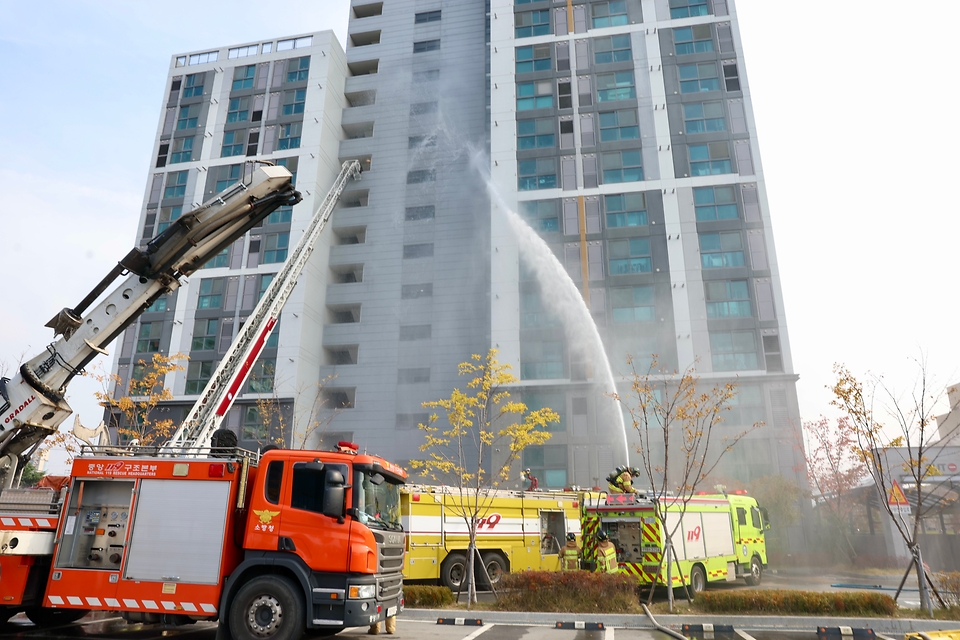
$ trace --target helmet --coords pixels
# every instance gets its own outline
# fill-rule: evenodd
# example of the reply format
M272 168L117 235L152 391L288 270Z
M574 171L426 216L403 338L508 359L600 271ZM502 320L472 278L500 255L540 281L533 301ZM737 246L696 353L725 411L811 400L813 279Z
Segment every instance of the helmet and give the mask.
M573 533L569 533L566 535L566 539L569 541L573 541L576 539L576 535Z
M616 474L618 475L624 472L629 470L629 468L625 466L621 465L616 468Z
M608 535L606 531L601 530L598 534L597 536L598 540L602 541L606 541L608 539Z

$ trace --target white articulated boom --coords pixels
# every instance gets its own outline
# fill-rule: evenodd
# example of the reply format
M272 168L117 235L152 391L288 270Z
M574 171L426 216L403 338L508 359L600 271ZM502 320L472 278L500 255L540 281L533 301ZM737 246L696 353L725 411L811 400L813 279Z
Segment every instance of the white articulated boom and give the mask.
M163 448L165 453L186 456L208 455L212 436L218 429L249 375L279 319L281 310L291 294L306 264L348 181L360 175L360 163L354 160L345 162L335 182L318 208L297 245L265 292L226 353L192 409L180 427Z
M67 385L99 354L106 354L106 347L157 299L178 288L182 277L189 276L280 206L292 206L302 199L292 184L292 175L283 167L247 164L243 179L209 201L179 218L143 248L133 248L118 264L76 307L64 309L47 324L59 338L38 355L24 363L13 377L0 379L0 491L13 485L37 446L59 426L73 411L64 399ZM86 310L120 278L121 282L85 315Z

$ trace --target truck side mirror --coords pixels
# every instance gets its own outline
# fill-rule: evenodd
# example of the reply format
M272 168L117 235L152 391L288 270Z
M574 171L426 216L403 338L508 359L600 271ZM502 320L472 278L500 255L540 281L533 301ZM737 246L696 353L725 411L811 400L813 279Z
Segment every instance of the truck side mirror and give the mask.
M337 518L339 522L343 523L343 516L345 496L344 478L341 472L334 469L329 469L326 473L324 493L323 497L322 512L325 516Z
M763 528L768 531L771 527L770 520L768 512L766 508L761 507L760 510L762 516Z

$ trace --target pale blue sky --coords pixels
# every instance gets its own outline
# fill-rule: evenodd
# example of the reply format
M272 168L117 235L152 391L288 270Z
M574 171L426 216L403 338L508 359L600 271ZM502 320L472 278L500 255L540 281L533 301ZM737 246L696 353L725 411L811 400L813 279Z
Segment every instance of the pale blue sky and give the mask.
M950 185L957 181L960 135L955 123L954 28L960 21L960 3L938 0L920 7L890 0L868 3L816 0L800 4L766 0L739 0L737 4L772 216L803 418L830 413L826 391L834 361L846 362L853 370L883 373L894 387L907 390L912 382L907 360L925 350L940 383L959 382L960 344L955 326L955 250L960 224ZM43 348L52 336L42 325L62 307L75 304L133 244L170 58L174 53L330 28L344 41L348 0L269 3L248 0L183 4L108 1L56 0L33 2L0 2L0 193L0 265L0 360L9 366ZM92 383L73 385L72 402L88 426L94 427L100 412L90 397Z

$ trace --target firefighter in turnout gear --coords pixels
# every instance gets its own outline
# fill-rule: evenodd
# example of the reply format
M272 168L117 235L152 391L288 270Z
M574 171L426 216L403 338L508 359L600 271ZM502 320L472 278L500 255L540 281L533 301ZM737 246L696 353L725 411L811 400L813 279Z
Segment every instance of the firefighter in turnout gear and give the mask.
M632 484L633 477L639 474L639 470L625 466L618 466L615 471L608 476L608 488L611 493L632 493L636 492Z
M618 573L619 569L616 550L615 546L609 539L606 531L600 531L597 537L599 541L597 549L596 572L605 573Z
M561 563L561 567L563 571L574 571L579 570L579 563L580 549L576 542L576 535L568 532L566 545L562 548Z

